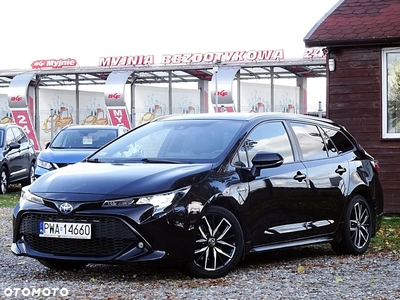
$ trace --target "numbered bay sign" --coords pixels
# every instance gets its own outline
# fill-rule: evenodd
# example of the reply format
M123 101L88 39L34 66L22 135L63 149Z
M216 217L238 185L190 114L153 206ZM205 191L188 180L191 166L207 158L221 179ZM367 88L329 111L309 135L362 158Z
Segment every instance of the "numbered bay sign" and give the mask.
M14 122L23 128L26 133L34 146L35 151L40 151L40 149L36 134L28 110L28 87L30 82L35 75L31 73L23 73L25 74L20 74L14 77L10 83L8 91L8 99L9 105L13 118Z
M31 120L29 116L28 109L23 110L23 109L13 109L11 110L13 117L15 123L23 128L34 147L35 150L38 151L40 150L38 142L35 131L33 128Z

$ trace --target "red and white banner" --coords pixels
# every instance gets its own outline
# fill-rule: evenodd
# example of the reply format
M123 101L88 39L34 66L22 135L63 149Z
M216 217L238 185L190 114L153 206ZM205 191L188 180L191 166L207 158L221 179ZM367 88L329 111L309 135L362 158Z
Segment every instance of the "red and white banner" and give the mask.
M112 125L123 125L128 128L131 128L129 119L127 111L125 107L108 107L108 111L109 115Z
M13 119L15 123L23 128L26 133L33 144L36 151L40 151L39 145L35 131L33 128L32 122L30 117L29 116L28 110L27 108L25 109L12 109L12 113Z
M71 58L63 59L59 58L61 59L47 59L37 60L31 63L31 68L34 69L53 68L60 69L58 68L71 67L75 67L78 65L76 60Z

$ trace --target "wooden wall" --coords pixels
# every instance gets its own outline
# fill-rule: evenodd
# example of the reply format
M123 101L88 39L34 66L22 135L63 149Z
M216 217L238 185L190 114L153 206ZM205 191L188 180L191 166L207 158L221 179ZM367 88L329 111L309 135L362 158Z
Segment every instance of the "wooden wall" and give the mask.
M382 104L381 51L381 47L370 47L354 48L345 48L331 49L328 57L336 60L336 70L332 72L327 71L327 113L329 118L345 126L368 152L378 160L380 165L380 180L382 184L385 198L384 207L384 212L388 214L400 214L400 140L382 140Z

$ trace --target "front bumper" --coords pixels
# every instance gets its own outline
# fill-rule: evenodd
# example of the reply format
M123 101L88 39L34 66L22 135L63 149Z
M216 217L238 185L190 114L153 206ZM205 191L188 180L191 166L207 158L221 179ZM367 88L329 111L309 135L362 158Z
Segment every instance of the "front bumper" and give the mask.
M194 230L189 230L175 224L182 224L172 221L173 211L169 215L164 215L158 218L149 217L149 208L109 209L100 209L89 211L81 211L67 216L61 215L55 210L46 207L40 210L18 210L18 204L14 211L14 218L13 222L14 232L11 250L15 255L27 256L38 259L52 259L77 260L95 263L111 263L152 261L162 259L172 260L178 262L184 262L189 260L193 253L195 235ZM39 237L39 225L40 221L69 223L92 223L92 237L88 239L79 239L44 237Z

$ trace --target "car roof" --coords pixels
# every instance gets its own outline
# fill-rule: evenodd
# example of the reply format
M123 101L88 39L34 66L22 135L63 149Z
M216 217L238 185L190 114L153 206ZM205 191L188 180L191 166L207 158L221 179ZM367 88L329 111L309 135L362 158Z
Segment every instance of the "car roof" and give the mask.
M259 113L213 113L193 114L171 115L166 115L157 118L150 122L154 122L160 120L186 120L190 119L195 120L230 120L249 121L259 119L267 119L298 120L298 121L305 120L310 120L329 124L334 125L338 125L329 119L300 114L286 113L277 112Z
M10 127L11 126L15 126L20 127L18 124L14 123L2 123L1 125L0 123L0 128Z
M70 129L89 129L87 128L94 129L92 128L99 129L116 129L125 127L122 125L80 125L70 124L63 128L63 130Z

